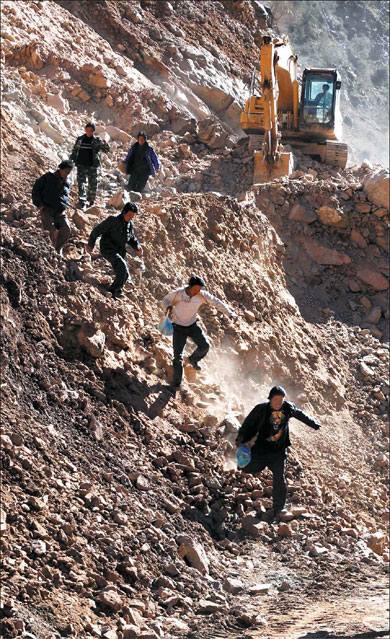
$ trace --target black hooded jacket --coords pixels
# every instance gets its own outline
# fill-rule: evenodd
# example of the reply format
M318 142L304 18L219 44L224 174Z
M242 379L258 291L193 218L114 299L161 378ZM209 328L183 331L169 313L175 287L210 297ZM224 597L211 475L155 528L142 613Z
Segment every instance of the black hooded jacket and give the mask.
M132 221L126 222L122 212L116 215L111 215L102 222L95 226L91 233L88 241L88 245L93 248L98 237L102 236L100 242L100 250L103 255L114 255L118 252L124 258L126 251L126 244L129 243L136 251L141 247L134 233Z
M50 208L56 212L63 212L67 207L70 187L70 183L68 179L62 179L59 170L55 172L48 172L38 178L33 185L32 194L32 200L35 206L40 207L45 206Z
M246 418L240 428L238 433L237 440L238 445L244 444L249 441L257 434L257 438L255 443L252 448L252 453L263 454L282 450L288 447L291 443L289 437L289 419L293 417L306 424L317 431L321 427L315 420L299 409L291 402L284 401L280 411L284 413L286 420L284 424L284 431L278 442L266 441L271 434L272 427L270 421L270 417L272 410L269 401L263 403L256 405Z

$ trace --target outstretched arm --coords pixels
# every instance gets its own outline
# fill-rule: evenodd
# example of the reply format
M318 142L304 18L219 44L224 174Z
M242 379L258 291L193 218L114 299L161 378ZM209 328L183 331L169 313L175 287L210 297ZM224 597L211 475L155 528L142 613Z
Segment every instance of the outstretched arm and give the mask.
M304 423L314 429L317 430L321 427L319 423L314 419L301 410L297 408L294 404L292 404L292 408L291 417L293 417Z
M233 318L237 316L227 305L218 298L214 296L207 291L201 291L201 295L204 299L206 303L217 308L226 315Z

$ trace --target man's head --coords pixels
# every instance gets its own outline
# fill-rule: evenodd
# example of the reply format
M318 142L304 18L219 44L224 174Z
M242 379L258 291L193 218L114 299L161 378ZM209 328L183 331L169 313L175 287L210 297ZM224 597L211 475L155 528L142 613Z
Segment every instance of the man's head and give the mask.
M125 220L127 222L133 219L135 215L138 211L138 207L135 203L131 202L127 202L124 206L122 210L122 213Z
M191 276L188 283L189 292L191 297L196 295L200 292L201 288L205 287L205 283L203 279L201 277L197 276Z
M141 145L145 143L147 139L147 133L144 131L140 131L137 136L137 138L139 145Z
M282 406L285 399L286 393L285 389L280 386L274 386L270 391L268 397L272 410L279 410Z
M329 84L324 84L322 88L323 88L323 92L326 93L328 92L330 88Z
M74 165L73 161L69 160L63 160L58 166L59 171L62 179L66 179L69 175L74 167Z
M88 122L86 125L85 129L85 133L87 136L88 137L92 137L95 131L96 127L94 123L92 122Z

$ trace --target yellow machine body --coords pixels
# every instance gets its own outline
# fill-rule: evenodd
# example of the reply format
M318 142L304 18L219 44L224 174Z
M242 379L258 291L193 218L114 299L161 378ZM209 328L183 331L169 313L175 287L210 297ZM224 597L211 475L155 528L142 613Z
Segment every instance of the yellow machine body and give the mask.
M269 36L264 36L261 44L259 77L260 81L259 91L255 92L255 74L252 78L251 94L246 103L240 119L241 127L250 137L250 147L254 152L254 183L262 182L291 173L293 165L292 154L284 151L282 142L287 143L320 161L345 167L347 159L348 146L340 142L342 121L339 103L341 83L338 72L334 69L304 69L301 87L296 76L296 64L297 60L286 37L273 39Z

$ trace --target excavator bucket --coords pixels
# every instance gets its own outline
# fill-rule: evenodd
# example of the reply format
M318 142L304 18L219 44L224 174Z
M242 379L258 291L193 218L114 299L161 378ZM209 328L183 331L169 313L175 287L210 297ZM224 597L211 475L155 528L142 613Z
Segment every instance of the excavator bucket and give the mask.
M256 184L268 182L276 178L290 175L293 169L293 157L292 153L286 152L281 153L276 161L272 164L267 163L262 152L260 151L254 151L254 178L253 183Z

